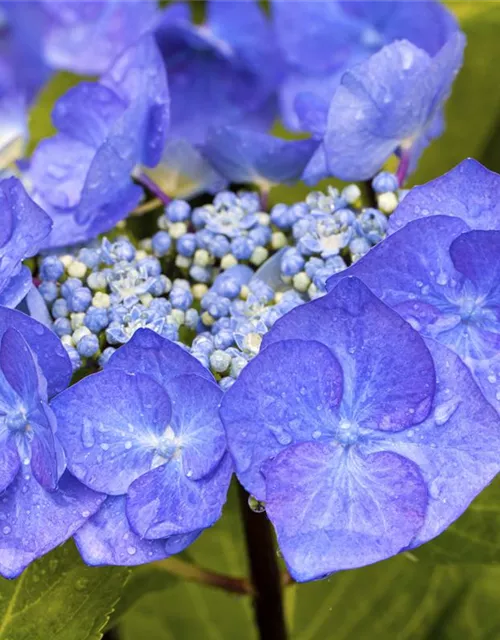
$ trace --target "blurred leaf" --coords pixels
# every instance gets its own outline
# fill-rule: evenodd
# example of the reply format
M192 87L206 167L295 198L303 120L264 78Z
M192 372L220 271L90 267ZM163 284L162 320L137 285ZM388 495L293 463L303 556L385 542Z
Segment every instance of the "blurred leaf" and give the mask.
M434 540L412 551L413 555L421 560L436 563L475 563L479 564L500 563L500 478L497 477L473 502L465 513L448 529Z
M450 1L446 3L457 16L466 35L468 44L465 53L465 63L455 82L452 94L446 108L446 129L444 135L430 145L421 159L418 170L410 179L410 184L421 184L446 172L466 157L471 156L481 161L488 146L492 133L496 131L500 124L500 83L494 80L498 77L498 62L500 58L500 3L468 1Z
M152 564L131 568L130 577L123 590L120 598L109 620L106 629L112 629L126 613L143 597L154 592L163 591L177 584L178 579L164 570L157 568Z
M325 581L292 586L288 589L286 597L291 635L294 640L433 640L468 640L473 639L489 640L497 637L500 626L500 610L497 604L500 569L462 569L455 567L429 567L422 563L415 563L403 555L381 563L360 569L338 573Z
M144 596L124 618L119 627L121 640L137 640L144 637L150 640L168 640L184 638L206 640L222 640L233 638L240 640L256 640L257 636L254 628L250 597L229 594L220 590L180 580L175 586ZM194 562L207 569L238 577L247 575L246 558L236 490L232 485L222 519L212 528L204 532L188 550L189 555Z
M0 640L98 640L129 576L129 569L113 567L92 568L84 565L73 543L69 543L56 549L28 567L20 577L15 580L0 579Z

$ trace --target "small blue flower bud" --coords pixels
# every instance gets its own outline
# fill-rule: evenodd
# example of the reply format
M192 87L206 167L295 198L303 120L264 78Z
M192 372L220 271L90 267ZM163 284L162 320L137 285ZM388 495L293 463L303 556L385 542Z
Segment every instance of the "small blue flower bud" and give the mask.
M171 246L171 238L167 231L158 231L152 238L152 247L153 251L157 256L161 257L167 254Z
M234 384L235 380L234 378L228 376L223 378L219 381L219 385L222 391L226 391L227 390Z
M67 345L63 345L69 357L72 367L74 373L76 371L81 367L82 363L81 358L78 352L74 347Z
M295 249L289 249L284 252L281 261L281 271L283 275L288 276L292 276L300 272L303 268L305 263L304 259L300 253Z
M84 321L84 325L92 332L97 334L107 327L109 321L107 309L94 307L90 306L85 315Z
M185 316L185 325L192 330L196 330L199 320L199 312L195 309L191 308L186 311Z
M203 333L195 337L192 344L192 350L209 355L213 352L214 348L214 343L213 339L211 335L207 333Z
M254 241L247 237L236 237L231 243L231 250L234 256L239 260L249 260L256 246Z
M177 240L176 247L178 253L183 256L187 257L191 257L194 253L198 247L197 236L192 233L186 233Z
M204 283L209 283L211 279L211 269L208 267L202 267L197 265L193 265L189 270L189 274L194 281Z
M89 269L95 269L99 264L101 259L99 251L97 249L83 248L78 252L78 260L85 264Z
M67 317L69 312L67 301L63 298L57 298L53 304L51 309L52 317L57 318Z
M58 317L54 322L52 326L53 330L59 338L65 335L71 335L73 330L72 329L71 323L68 318Z
M397 191L399 185L397 177L393 174L389 172L381 172L373 178L372 182L372 186L375 192L378 193L394 192Z
M39 271L40 279L44 281L56 281L63 275L64 271L64 266L60 259L55 256L47 256L42 260Z
M225 329L221 329L214 337L214 346L218 349L224 350L230 347L234 342L234 337L232 331Z
M45 302L49 303L54 302L58 296L58 288L56 283L52 281L43 281L38 288L39 292L45 301Z
M272 231L269 226L262 225L258 225L249 231L249 236L257 246L265 246L269 243L271 239Z
M137 264L140 270L144 269L145 273L149 276L157 276L161 274L162 270L161 263L157 258L153 257L148 257L140 260Z
M116 350L114 347L107 347L102 353L98 361L99 365L103 368L106 365L110 358Z
M221 258L225 255L230 252L230 242L227 237L219 234L212 237L208 243L207 247L211 254L217 258Z
M164 298L156 298L151 301L149 306L149 310L157 316L160 317L165 317L171 312L172 306L168 300Z
M84 285L81 280L77 278L69 278L61 285L61 294L64 298L68 299L76 289L80 288Z
M168 204L166 208L166 215L171 222L178 222L186 220L189 216L191 211L191 207L186 201L182 200L174 200Z
M86 287L79 287L74 290L68 299L68 306L71 311L76 312L83 312L87 310L91 303L92 299L92 292Z
M177 285L174 285L169 295L170 302L174 308L176 308L186 311L192 304L193 300L193 296L189 290L184 288Z
M77 350L81 357L91 357L95 355L99 349L99 341L96 335L91 334L82 337L79 341L77 345Z

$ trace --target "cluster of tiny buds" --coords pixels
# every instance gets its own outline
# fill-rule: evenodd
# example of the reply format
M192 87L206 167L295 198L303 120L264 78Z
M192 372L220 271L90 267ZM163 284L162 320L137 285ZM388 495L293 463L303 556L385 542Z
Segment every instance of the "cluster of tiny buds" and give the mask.
M53 329L61 339L76 370L92 361L103 367L116 348L129 340L137 328L146 327L185 347L214 374L223 388L230 386L250 359L258 353L263 336L276 320L296 306L324 294L327 279L361 257L385 236L388 217L400 199L396 177L383 172L372 181L379 208L361 208L362 195L358 185L349 185L341 191L330 187L326 193L312 191L303 202L291 205L276 204L269 213L261 211L259 195L253 192L219 192L211 203L194 209L187 201L173 200L158 219L159 230L151 237L140 240L137 247L126 237L102 241L70 252L48 255L40 260L38 273L39 289L53 317ZM165 274L181 276L172 280Z

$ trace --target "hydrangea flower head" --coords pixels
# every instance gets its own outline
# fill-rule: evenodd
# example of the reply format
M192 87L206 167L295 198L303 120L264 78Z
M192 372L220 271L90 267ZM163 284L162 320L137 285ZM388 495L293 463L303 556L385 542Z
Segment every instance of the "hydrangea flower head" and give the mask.
M141 189L132 183L131 174L136 165L154 166L160 159L168 125L168 92L164 67L153 39L145 37L120 57L100 82L84 82L71 89L57 102L53 112L53 121L59 131L53 138L43 140L34 152L29 175L35 198L52 217L54 226L46 246L55 247L85 241L112 227L135 207L141 196Z
M265 130L271 123L274 117L273 93L280 78L281 62L272 33L272 28L255 0L240 2L227 2L212 0L207 3L207 19L204 25L196 25L191 22L189 7L182 3L175 3L166 9L161 23L155 35L169 72L169 83L172 100L172 135L196 143L203 143L209 130L214 127L240 123Z
M500 231L470 230L463 220L449 216L431 216L410 223L376 247L349 269L349 273L361 279L382 300L401 314L415 329L447 346L460 356L473 373L486 398L500 411ZM339 276L334 276L328 283L329 288L335 286Z
M0 574L10 578L15 577L33 560L68 539L100 505L104 497L87 489L66 471L66 462L59 438L58 426L49 404L49 398L67 385L71 375L71 365L57 337L46 328L22 313L0 307L0 489L2 496L0 511Z
M471 229L494 230L500 230L500 175L487 169L473 158L467 158L447 173L442 176L423 185L415 187L408 193L389 220L389 233L396 231L412 220L433 215L445 215L458 217L465 221Z
M320 3L299 1L283 2L276 0L272 6L272 14L279 45L287 64L287 75L280 92L281 108L285 123L294 130L301 126L296 114L297 98L302 92L310 93L320 101L328 103L344 71L372 55L385 45L399 39L406 39L431 55L435 55L458 26L454 17L442 4L433 0L420 2L355 0L329 0Z
M75 539L85 561L90 564L139 564L166 557L181 550L218 519L225 500L231 474L231 465L226 449L224 429L218 415L218 407L222 393L209 372L194 358L180 347L148 330L139 330L125 346L115 352L104 371L83 379L55 399L53 407L59 422L70 469L87 486L108 496L103 508L77 534Z
M28 268L21 265L24 259L35 255L43 245L51 229L52 224L50 219L39 206L32 201L17 178L10 178L0 182L0 207L2 218L0 229L0 305L11 307L17 306L32 287L32 277Z
M422 152L431 140L441 134L443 125L442 106L450 92L452 83L461 65L466 38L460 33L455 33L434 57L407 41L396 41L345 73L329 105L323 144L318 149L304 175L311 180L330 174L345 180L364 180L373 177L391 155L397 152L401 156L400 182L408 171L413 171ZM317 105L313 102L313 108L317 112Z
M327 296L296 308L279 320L264 338L261 352L247 366L222 399L221 414L238 477L248 491L266 505L267 514L275 526L281 551L293 577L300 581L320 578L334 571L366 565L427 542L448 527L499 471L500 422L494 410L488 405L464 364L447 348L431 340L424 340L409 324L380 301L357 278L344 278Z

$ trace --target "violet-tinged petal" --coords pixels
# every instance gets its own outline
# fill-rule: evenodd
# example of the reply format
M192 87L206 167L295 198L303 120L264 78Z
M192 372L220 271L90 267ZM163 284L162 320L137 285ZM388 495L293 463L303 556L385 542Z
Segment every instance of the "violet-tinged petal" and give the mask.
M47 493L31 475L28 466L18 473L15 480L2 495L0 510L1 523L0 532L0 573L7 578L15 578L35 559L42 556L71 537L100 506L106 496L94 492L85 487L68 473L64 474L59 483L58 491Z
M461 64L465 40L462 34L456 33L434 58L407 41L399 41L387 46L367 60L344 74L331 102L325 139L329 169L333 175L345 180L358 180L371 178L394 152L402 147L409 156L411 166L415 164L423 147L419 139L428 134Z
M33 359L33 355L24 337L13 327L8 327L1 337L0 350L0 367L6 379L10 386L22 400L31 400L38 396L41 381L37 366ZM44 390L42 391L46 392L46 384Z
M428 338L426 342L436 365L437 388L431 412L425 421L404 433L387 435L379 441L374 441L371 450L394 451L417 464L429 489L429 500L425 523L409 546L415 547L437 536L462 514L471 502L493 479L500 470L500 462L498 454L500 447L500 419L493 409L488 405L467 368L457 356L444 346Z
M389 233L393 233L412 220L423 217L437 215L445 215L458 217L465 221L470 228L484 230L493 229L500 230L500 175L487 169L474 159L468 158L444 175L423 185L414 187L399 205L389 220Z
M4 492L14 479L19 471L20 465L20 460L16 445L14 440L5 426L0 424L0 492Z
M223 393L216 383L196 375L182 375L170 379L164 385L172 404L172 416L170 425L179 441L181 448L182 467L186 477L198 480L210 474L217 467L226 451L226 435L219 414L219 406Z
M181 347L148 329L138 329L127 343L114 352L107 364L105 369L120 369L129 373L144 373L151 377L164 387L173 378L177 376L192 374L213 382L213 376L200 362Z
M32 282L31 272L29 272L30 278L30 287L22 303L18 306L18 310L28 314L34 319L51 330L53 322L50 312L45 301L36 286Z
M450 247L450 255L456 269L477 286L477 293L481 295L487 306L497 306L497 319L500 326L500 230L496 231L472 231L464 233L455 239Z
M401 456L391 452L382 452L365 456L337 445L308 442L288 448L266 467L267 502L266 511L275 526L281 551L294 580L303 581L321 578L335 571L359 567L385 559L397 553L409 545L424 523L428 500L427 489L417 465Z
M19 271L0 284L0 306L11 308L15 308L22 304L26 296L27 296L33 285L32 274L28 267L20 266Z
M143 374L131 375L119 370L108 370L84 378L55 398L51 405L58 422L58 435L67 454L69 470L86 485L97 491L103 491L110 495L117 495L125 493L133 481L151 469L158 450L162 448L162 437L167 429L171 418L171 404L167 394L155 380Z
M277 341L311 336L329 347L341 365L344 375L344 390L341 408L344 416L356 421L360 427L385 431L396 431L405 429L419 422L427 416L432 400L435 382L432 359L420 335L395 312L384 304L357 278L344 278L329 294L308 304L297 307L278 320L271 330L264 336L263 348Z
M51 228L51 220L38 205L33 202L26 192L21 182L15 178L10 178L0 182L0 209L2 213L2 223L0 233L0 293L8 287L10 278L18 276L21 268L21 261L36 254L41 247ZM26 292L26 272L22 271L21 280L16 283L21 291L18 303ZM11 302L15 299L15 295L11 292L8 297Z
M75 533L75 541L79 551L85 563L92 566L109 565L137 565L152 562L166 558L169 554L165 551L165 540L145 540L138 536L131 528L126 515L126 496L117 496L107 498L97 512Z
M15 328L23 337L37 358L37 362L40 367L47 382L47 391L49 398L67 387L71 379L72 369L70 360L58 337L46 327L23 313L18 311L0 307L0 339L9 328Z
M120 53L135 42L140 36L154 28L158 14L157 3L151 0L106 2L62 2L58 0L43 0L43 8L52 17L45 39L45 56L50 65L58 69L68 70L84 75L96 75L105 72Z
M199 480L192 480L184 473L180 457L174 457L161 466L141 476L130 486L127 497L127 517L132 527L140 537L147 539L156 539L190 533L213 525L219 518L226 498L232 471L232 462L227 454L211 475Z
M227 126L218 129L211 134L202 149L203 153L218 172L231 182L261 184L268 187L274 184L296 182L300 177L305 167L318 146L318 142L314 140L289 141L280 139L268 134L256 132L248 129Z
M397 308L397 304L406 303L413 304L422 302L432 304L443 299L443 291L450 280L458 276L450 255L450 244L461 234L469 229L461 219L441 216L430 219L424 219L410 224L396 234L376 246L365 256L350 266L348 274L361 279L373 293L389 306ZM332 290L345 277L345 273L333 275L327 282L327 290Z
M342 397L343 386L342 371L338 361L327 346L311 340L286 340L269 345L243 369L237 381L225 394L221 404L221 417L226 430L229 450L233 458L238 477L247 490L258 499L265 500L265 484L261 469L263 463L285 449L294 442L302 442L334 434L336 421L336 411Z

